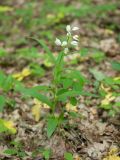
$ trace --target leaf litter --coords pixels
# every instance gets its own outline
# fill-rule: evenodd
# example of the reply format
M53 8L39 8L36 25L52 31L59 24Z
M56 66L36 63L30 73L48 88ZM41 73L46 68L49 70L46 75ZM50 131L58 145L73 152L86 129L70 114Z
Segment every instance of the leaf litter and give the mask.
M76 116L75 118L68 118L67 127L63 126L54 134L50 140L47 139L45 121L43 118L47 111L49 114L49 109L44 110L44 105L37 101L33 100L24 100L19 99L19 95L12 95L16 100L17 103L14 109L9 108L5 108L4 113L0 113L0 118L4 119L4 123L6 127L10 130L16 134L14 135L4 134L0 134L0 158L3 159L15 159L15 160L19 159L17 155L12 156L4 154L3 151L12 147L9 143L14 140L19 141L23 144L24 149L27 155L21 159L32 160L32 155L36 148L52 148L52 159L57 160L63 160L64 154L66 152L74 153L73 154L75 160L119 160L120 135L119 130L120 125L120 120L119 116L109 118L106 111L101 110L98 106L99 103L107 104L115 99L111 92L111 87L105 87L104 84L100 86L107 94L101 103L98 99L92 98L80 97L80 104L74 106L70 106L70 103L66 104L66 108L67 112L74 111L80 113L80 117ZM99 49L107 55L107 59L102 61L97 65L97 69L91 70L95 74L98 81L102 81L104 77L102 73L112 76L116 79L119 79L119 73L115 70L111 70L109 60L115 59L113 60L120 61L119 52L120 46L116 39L116 35L118 32L101 27L101 25L105 25L105 20L97 19L98 26L90 30L89 27L85 27L85 23L80 20L73 20L72 24L76 23L80 26L81 44L80 48L85 47L94 48ZM87 86L88 90L93 92L93 85L95 76L93 77L89 72L89 68L93 68L97 63L89 57L81 58L81 56L75 55L74 58L78 60L79 65L78 69L82 71L85 76L91 80L91 84ZM41 77L39 81L38 79L34 81L28 76L31 74L31 70L25 70L13 76L19 80L23 80L27 85L36 85L36 83L44 83L44 81L48 82L51 72L49 71L48 77ZM36 154L34 159L42 159L43 155L39 152ZM67 56L66 59L66 63L73 60L73 56ZM16 70L13 65L9 65L10 72ZM5 70L6 73L8 73L7 66L1 65L1 68ZM87 22L94 21L94 17L90 18L85 18ZM78 67L74 61L74 65L72 63L66 65L71 65L75 67ZM108 21L112 22L111 21L111 17L108 13ZM97 37L100 41L95 40L90 37ZM25 69L27 66L26 60L24 64ZM3 8L2 11L6 12L6 8ZM116 17L117 13L112 13L115 14L112 18ZM26 2L23 0L22 6ZM13 64L16 62L13 58ZM3 64L4 60L0 64ZM15 129L14 126L14 122L15 124Z

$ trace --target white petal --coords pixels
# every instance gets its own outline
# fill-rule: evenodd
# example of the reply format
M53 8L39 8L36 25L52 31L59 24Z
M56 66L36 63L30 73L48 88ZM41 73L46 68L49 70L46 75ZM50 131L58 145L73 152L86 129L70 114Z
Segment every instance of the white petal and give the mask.
M69 32L71 32L71 26L69 25L66 26L66 31Z
M69 50L68 48L65 48L64 51L65 54L67 54Z
M72 41L71 44L75 46L79 45L78 44L78 42L76 41Z
M76 31L80 29L78 27L74 27L73 26L72 31Z
M55 43L57 46L61 46L62 44L60 40L61 39L56 38Z
M63 47L67 45L67 41L63 41L62 44Z
M74 40L78 41L79 40L79 36L78 35L74 35L73 38Z

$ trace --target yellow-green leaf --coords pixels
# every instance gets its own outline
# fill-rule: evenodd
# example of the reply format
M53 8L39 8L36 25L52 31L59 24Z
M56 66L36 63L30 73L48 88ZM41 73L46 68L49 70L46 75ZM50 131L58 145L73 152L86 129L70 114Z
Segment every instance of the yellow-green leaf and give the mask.
M118 152L119 154L119 149L116 147L112 147L108 153L108 157L107 155L104 159L103 157L103 160L120 160L120 156L117 156Z
M105 87L103 83L101 83L100 88L101 89L106 92L108 92L112 89L109 87Z
M111 94L113 93L109 92L101 102L102 107L104 105L109 105L111 101L113 101L116 97Z
M34 103L36 104L32 107L32 113L35 118L35 121L39 121L41 112L41 104L42 106L41 102L36 99L34 99Z
M77 107L78 106L75 106L69 103L67 103L65 107L68 112L72 111L70 112L74 111L72 112L78 112Z
M15 126L13 122L14 121L9 121L1 119L0 120L0 132L3 132L8 131L12 133L13 134L15 134L17 131L15 127L13 126Z
M31 74L31 70L27 68L25 68L22 70L23 71L15 74L13 74L13 77L19 81L22 81L23 79Z
M112 156L109 156L103 159L104 160L120 160L120 157L115 155L110 155Z
M13 8L8 6L0 6L0 12L5 12L14 10L13 9Z
M34 102L34 106L32 108L32 114L35 118L35 121L39 122L38 121L40 120L41 114L41 110L45 108L46 109L50 109L50 108L47 104L43 103L37 99L35 97Z

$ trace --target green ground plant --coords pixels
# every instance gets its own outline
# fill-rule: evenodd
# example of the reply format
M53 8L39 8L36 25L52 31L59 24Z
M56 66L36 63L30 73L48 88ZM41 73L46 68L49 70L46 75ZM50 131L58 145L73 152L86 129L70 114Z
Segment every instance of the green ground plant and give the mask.
M50 58L54 64L52 75L52 79L49 85L43 86L37 86L30 88L24 88L26 87L20 85L16 85L16 91L18 91L27 96L30 96L35 98L46 104L50 107L50 113L47 117L47 136L50 137L58 126L60 126L64 120L65 106L65 104L69 102L73 105L77 105L77 98L75 98L79 95L89 95L89 93L83 91L83 87L86 80L78 70L75 70L71 68L66 68L64 59L67 55L71 54L70 51L71 48L75 49L78 45L79 36L75 33L77 32L79 28L77 27L72 27L68 25L66 28L67 33L64 39L65 40L61 40L57 38L56 37L55 43L57 47L62 48L62 52L61 50L57 57L57 59L49 50L48 52L48 48L42 41L36 40L42 45L49 55Z

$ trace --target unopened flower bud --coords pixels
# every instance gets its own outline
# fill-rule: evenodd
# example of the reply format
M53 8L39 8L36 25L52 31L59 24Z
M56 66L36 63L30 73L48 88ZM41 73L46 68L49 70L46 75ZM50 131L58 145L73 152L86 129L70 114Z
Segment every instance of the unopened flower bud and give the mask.
M67 45L67 41L63 41L62 44L63 47Z
M68 25L66 26L66 30L68 33L71 32L71 27L72 26Z
M65 48L64 51L65 54L67 54L69 50L68 48Z
M61 39L56 38L55 43L57 46L61 46L62 44L63 43L59 40Z
M77 41L73 41L72 40L71 45L77 46L78 44L78 42Z
M76 31L80 29L78 27L74 27L73 26L72 31Z

